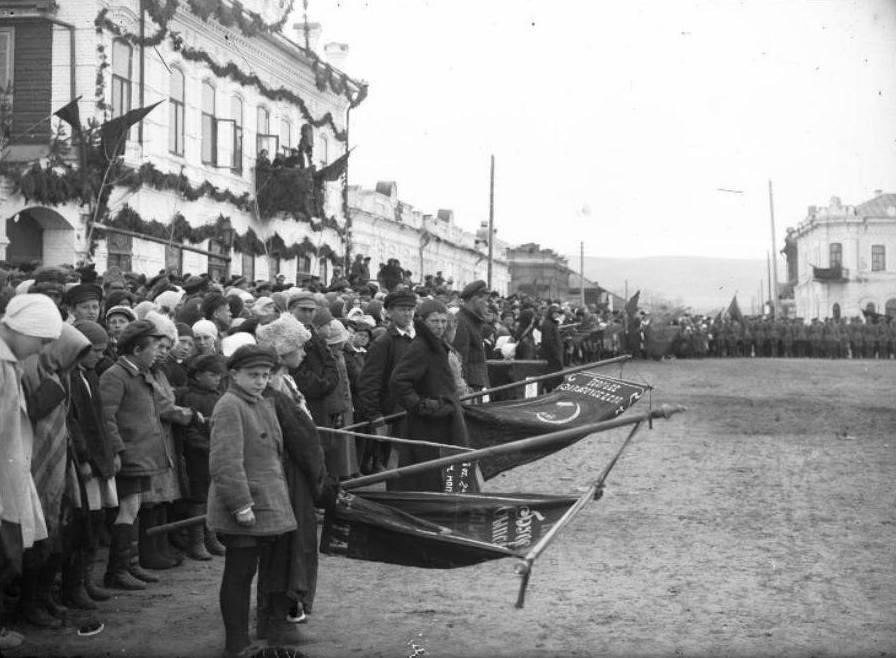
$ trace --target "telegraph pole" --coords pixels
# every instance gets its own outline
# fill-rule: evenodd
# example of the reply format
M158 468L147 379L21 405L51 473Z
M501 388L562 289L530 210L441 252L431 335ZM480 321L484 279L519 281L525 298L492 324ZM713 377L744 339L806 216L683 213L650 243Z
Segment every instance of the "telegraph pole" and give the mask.
M769 200L770 212L771 234L771 248L772 275L773 285L769 285L773 293L771 301L773 312L773 316L777 318L779 316L778 285L778 279L775 236L775 222L774 211L773 190L772 181L769 179Z
M584 242L580 240L580 304L583 309L585 309L585 288L584 265Z
M488 235L488 252L487 275L487 285L489 290L492 290L493 254L494 230L494 181L495 159L493 153L490 158L490 189L489 212Z

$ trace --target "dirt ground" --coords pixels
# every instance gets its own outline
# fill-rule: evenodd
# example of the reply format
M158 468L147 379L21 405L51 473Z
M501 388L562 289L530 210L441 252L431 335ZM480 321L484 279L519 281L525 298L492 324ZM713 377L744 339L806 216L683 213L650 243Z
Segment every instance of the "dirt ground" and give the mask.
M448 571L420 570L322 556L319 595L301 650L311 657L378 656L455 656L880 656L896 654L896 435L896 362L777 360L677 361L627 364L622 376L654 385L653 404L682 403L690 410L640 433L611 474L603 500L588 505L535 565L524 609L514 609L519 581L512 560L494 561L469 568ZM223 561L192 563L161 574L164 582L138 594L123 594L101 607L106 630L93 638L78 638L72 629L43 633L25 628L27 644L8 655L123 656L218 656L224 645L216 595ZM598 475L627 433L622 429L591 437L550 458L490 481L488 490L575 493ZM646 398L633 409L647 409Z

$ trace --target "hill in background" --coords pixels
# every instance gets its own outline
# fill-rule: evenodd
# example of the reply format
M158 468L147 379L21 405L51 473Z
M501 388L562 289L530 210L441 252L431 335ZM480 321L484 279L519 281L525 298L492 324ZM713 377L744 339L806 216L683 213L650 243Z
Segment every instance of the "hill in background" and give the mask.
M657 302L662 300L691 307L694 312L703 313L716 312L728 304L736 292L740 308L747 314L751 309L751 300L755 300L759 293L760 278L763 282L765 296L767 289L767 262L761 259L734 259L688 256L660 256L640 258L608 258L588 257L584 259L585 277L620 296L624 296L627 280L629 297L640 288L642 305L648 305L652 299ZM579 270L579 256L569 257L569 264L572 269Z

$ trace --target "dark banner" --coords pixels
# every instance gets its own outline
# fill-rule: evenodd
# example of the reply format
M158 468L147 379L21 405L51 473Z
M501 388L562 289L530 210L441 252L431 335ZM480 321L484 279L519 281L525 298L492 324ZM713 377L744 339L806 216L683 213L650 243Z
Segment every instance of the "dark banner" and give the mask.
M576 501L576 497L527 494L450 494L434 492L365 492L354 493L342 492L334 508L327 511L321 537L320 549L322 553L358 559L426 568L455 568L506 557L520 557L553 526Z
M463 407L472 448L484 448L555 431L607 420L618 416L640 399L648 389L648 385L623 380L593 372L586 371L568 375L564 382L548 394L535 398ZM587 430L580 436L547 448L539 448L483 459L478 462L483 476L487 480L507 470L534 461L571 445L588 434Z

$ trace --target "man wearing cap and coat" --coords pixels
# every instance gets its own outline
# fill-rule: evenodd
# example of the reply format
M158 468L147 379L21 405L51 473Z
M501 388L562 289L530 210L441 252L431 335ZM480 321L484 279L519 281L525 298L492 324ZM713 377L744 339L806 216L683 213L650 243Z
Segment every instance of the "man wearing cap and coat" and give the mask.
M326 343L319 334L313 322L314 317L318 310L318 305L313 293L307 292L299 292L290 297L288 304L289 312L311 332L311 339L305 343L305 358L298 367L290 372L300 392L304 395L310 412L317 426L330 427L329 419L326 409L326 397L338 386L339 376L335 360Z
M488 304L488 289L485 281L477 280L467 285L462 291L460 296L464 303L457 315L458 322L453 345L460 355L462 360L464 379L472 390L481 390L489 386L485 351L483 343L483 327Z
M402 410L390 389L390 379L396 365L407 351L416 334L413 321L417 300L416 294L408 290L398 290L387 295L383 303L389 314L389 324L385 333L381 334L370 346L359 379L357 396L360 406L355 410L358 419L370 421L375 431L396 435L403 434L403 420L394 421L390 427L385 427L381 418ZM362 459L362 471L380 470L385 464L388 447L368 442L367 452Z

